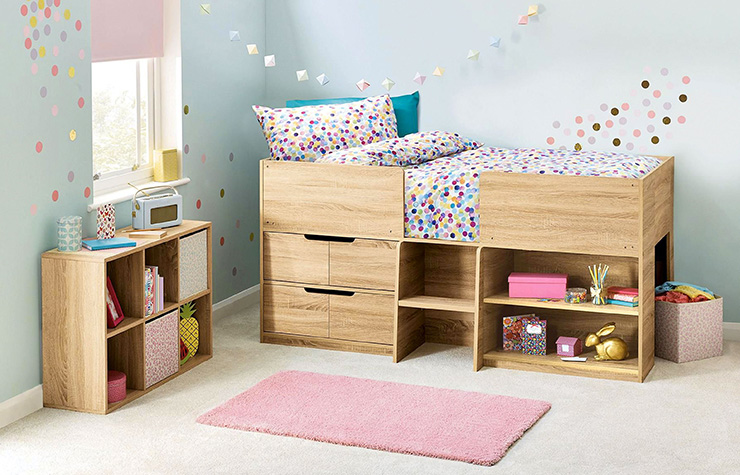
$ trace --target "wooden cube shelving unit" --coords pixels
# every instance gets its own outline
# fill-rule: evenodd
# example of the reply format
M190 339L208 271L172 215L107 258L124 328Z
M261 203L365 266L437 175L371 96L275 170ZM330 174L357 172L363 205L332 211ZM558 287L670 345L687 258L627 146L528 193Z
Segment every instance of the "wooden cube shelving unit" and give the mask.
M96 251L62 252L52 250L42 254L42 337L44 406L100 414L106 414L149 392L211 358L213 350L212 331L212 241L211 222L184 221L182 225L167 229L167 235L159 239L135 239L136 247ZM196 301L196 316L199 326L199 351L172 375L149 387L145 388L145 323L178 309L182 304ZM180 274L181 270L180 239L199 232L207 232L207 288L188 296L180 296ZM157 265L165 283L165 305L162 311L145 317L144 270L146 265ZM107 276L111 280L126 319L115 328L107 328L105 291ZM125 372L127 379L127 397L123 400L109 405L107 390L107 373L109 369ZM128 228L117 231L117 237L127 237Z

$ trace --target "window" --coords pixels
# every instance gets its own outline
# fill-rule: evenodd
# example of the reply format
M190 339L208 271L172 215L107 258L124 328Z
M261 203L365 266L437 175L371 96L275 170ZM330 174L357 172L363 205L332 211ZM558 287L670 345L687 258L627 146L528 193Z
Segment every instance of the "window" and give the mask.
M151 181L155 131L156 111L155 103L156 65L153 59L94 62L92 66L93 161L94 189L96 194L112 191L126 187L129 182Z

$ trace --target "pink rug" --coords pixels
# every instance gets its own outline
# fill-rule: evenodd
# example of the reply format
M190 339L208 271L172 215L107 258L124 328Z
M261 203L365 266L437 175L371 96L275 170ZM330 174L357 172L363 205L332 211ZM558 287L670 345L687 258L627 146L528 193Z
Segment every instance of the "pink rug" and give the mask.
M461 461L482 465L493 465L504 456L508 448L552 407L548 402L503 396L297 371L285 371L274 375L198 418L198 423L243 430L289 436L344 445Z

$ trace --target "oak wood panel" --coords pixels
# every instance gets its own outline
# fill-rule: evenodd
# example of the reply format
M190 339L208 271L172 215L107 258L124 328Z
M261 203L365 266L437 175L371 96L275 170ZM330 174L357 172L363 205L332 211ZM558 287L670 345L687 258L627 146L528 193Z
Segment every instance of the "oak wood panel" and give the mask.
M107 277L110 278L116 295L124 315L128 317L141 318L144 316L145 305L144 290L144 252L140 251L115 260L107 263Z
M305 283L310 284L329 284L329 242L321 240L311 240L300 234L273 233L265 232L263 238L264 253L263 255L264 279Z
M653 246L667 234L673 232L674 169L674 157L667 157L660 167L655 169L641 181L642 191L643 214L642 218L643 244L647 246Z
M594 351L586 352L581 356L586 356L590 359L585 362L563 362L556 353L552 352L545 356L526 355L519 352L495 350L484 354L484 364L490 367L580 376L629 381L639 381L637 359L633 357L624 361L593 361Z
M554 301L540 301L540 299L516 298L509 298L507 293L495 294L483 299L485 303L494 304L511 305L541 309L542 313L552 309L557 309L566 310L574 312L583 312L626 315L637 317L639 314L639 307L635 308L613 304L599 305L595 305L590 302L586 302L579 304L569 304L562 300Z
M402 239L404 231L404 173L400 167L373 167L262 160L262 172L263 230L270 231L387 239Z
M391 295L379 295L356 293L352 296L334 295L329 295L329 337L333 338L384 344L393 344L395 297Z
M401 298L423 292L423 273L424 247L420 244L401 242L397 247L397 275L395 295L396 304L395 308L393 338L393 363L399 362L424 342L424 317L423 310L401 307L397 304Z
M503 307L485 304L485 297L508 289L508 276L513 266L513 251L505 249L485 248L479 248L477 257L478 261L477 274L477 302L478 310L474 327L474 341L473 345L474 359L474 370L478 370L483 366L483 354L494 349L501 336L497 332L496 322L501 320Z
M481 243L506 248L583 253L624 256L638 256L640 233L640 180L617 178L484 172L481 176L480 189L480 207Z
M640 381L644 381L654 364L655 328L655 253L654 247L650 246L645 246L642 257L640 261L641 271L640 279L639 308L640 312L638 324L639 342L638 340L639 352L639 357Z
M264 331L323 337L328 337L329 298L327 294L308 293L303 288L271 284L267 283L264 289Z
M424 310L424 321L425 341L427 342L472 347L474 338L474 314L466 312L443 311L435 310Z
M475 295L476 269L476 249L471 247L463 246L454 247L437 245L426 245L424 263L425 267L424 276L424 295L474 300Z
M398 301L398 305L401 307L450 311L458 311L472 313L475 311L475 299L467 299L419 295L415 296L407 297Z
M201 296L194 300L196 311L194 315L199 325L199 347L196 355L213 355L212 308L212 292L205 295Z
M342 340L318 337L309 337L277 333L273 333L265 332L263 336L263 342L268 343L311 348L341 351L346 351L379 355L387 355L389 356L393 354L393 346L380 344Z
M397 286L398 300L411 296L423 294L424 290L424 246L420 244L401 242L398 248L398 279Z
M42 328L43 398L45 406L64 407L86 412L105 413L107 397L106 340L105 290L105 265L103 261L92 263L69 260L42 258Z
M372 289L394 290L396 278L396 265L397 255L396 248L399 242L378 240L356 239L352 242L329 242L329 249L330 261L329 268L329 284L334 285Z
M424 310L411 308L397 307L396 328L395 334L396 338L394 346L394 362L399 362L424 343L425 339L425 325Z

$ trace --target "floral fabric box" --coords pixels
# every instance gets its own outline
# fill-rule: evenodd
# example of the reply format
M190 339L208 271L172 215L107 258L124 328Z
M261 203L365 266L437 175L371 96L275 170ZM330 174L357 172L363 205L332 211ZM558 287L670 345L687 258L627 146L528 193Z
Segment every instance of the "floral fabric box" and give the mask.
M547 343L546 334L547 320L541 320L534 318L536 319L523 319L522 338L522 354L545 356L547 352Z
M524 318L529 319L536 318L533 313L528 315L512 316L503 317L503 330L502 347L504 351L521 351L522 331L522 322Z
M689 303L676 303L661 301L655 301L655 329L656 333L655 350L655 356L679 363L698 360L722 355L723 343L723 301L720 296L715 299L701 302Z

